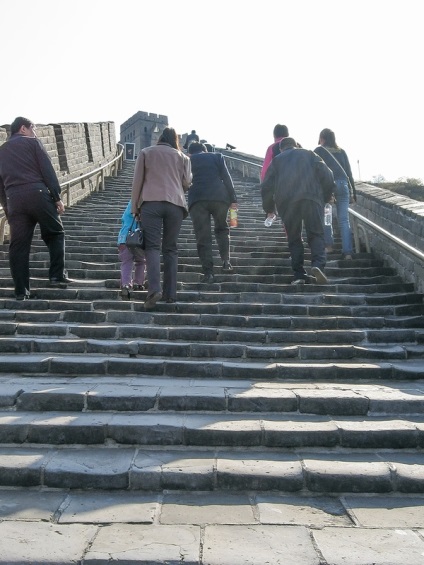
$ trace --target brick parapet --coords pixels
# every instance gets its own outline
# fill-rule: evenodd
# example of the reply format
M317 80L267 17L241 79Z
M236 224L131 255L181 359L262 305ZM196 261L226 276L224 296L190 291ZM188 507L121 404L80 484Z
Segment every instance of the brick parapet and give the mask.
M99 123L69 123L41 125L37 123L37 134L47 151L52 161L53 166L61 183L74 179L91 171L109 162L116 154L116 138L114 122L101 122ZM0 127L0 145L6 141L10 126Z
M424 253L424 202L419 202L384 189L363 183L357 183L357 204L352 208L391 234L418 250ZM424 292L424 262L402 247L388 243L387 238L371 229L366 229L371 250L396 270L403 279L414 284L416 289L420 292Z

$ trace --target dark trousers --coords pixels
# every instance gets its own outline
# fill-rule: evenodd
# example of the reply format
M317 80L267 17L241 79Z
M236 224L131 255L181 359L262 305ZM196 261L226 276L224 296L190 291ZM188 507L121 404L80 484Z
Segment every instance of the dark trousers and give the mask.
M229 260L230 231L227 221L227 217L229 205L221 201L205 201L195 202L190 208L190 213L196 238L198 255L202 266L202 270L204 274L209 274L213 273L213 259L212 244L211 217L214 221L214 232L220 256L222 261Z
M62 222L47 188L36 188L28 186L16 187L7 191L8 220L10 229L9 264L17 295L22 295L28 293L30 289L30 277L29 262L30 250L34 232L37 223L39 224L41 236L48 248L50 257L49 278L62 278L65 273L64 263L65 253L65 236Z
M163 297L176 299L178 262L178 255L177 242L182 222L184 218L184 209L167 201L146 201L142 203L140 219L141 225L144 231L146 268L150 294L161 292L160 275L160 255L162 250L163 262Z
M306 272L304 268L304 247L302 237L302 229L304 225L311 254L311 267L317 267L324 269L326 262L323 215L323 204L310 200L304 199L292 203L283 210L278 211L283 220L285 226L291 258L292 268L295 278L305 278Z

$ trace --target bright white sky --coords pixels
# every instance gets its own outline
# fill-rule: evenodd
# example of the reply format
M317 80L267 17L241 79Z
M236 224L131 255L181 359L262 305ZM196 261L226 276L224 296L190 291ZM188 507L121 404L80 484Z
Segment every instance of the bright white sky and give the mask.
M306 148L315 149L321 128L329 127L335 131L337 143L347 151L355 179L370 180L379 175L390 181L403 177L424 179L422 61L422 0L212 0L122 0L0 0L2 53L1 64L0 124L9 124L19 114L39 123L114 121L118 138L121 124L139 110L168 116L169 122L181 135L195 128L201 138L220 146L230 143L241 151L262 157L271 141L275 123L286 123L292 136Z

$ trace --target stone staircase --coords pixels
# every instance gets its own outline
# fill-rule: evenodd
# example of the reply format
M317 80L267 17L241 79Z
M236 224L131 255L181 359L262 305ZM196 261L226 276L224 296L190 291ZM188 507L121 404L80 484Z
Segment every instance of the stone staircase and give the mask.
M289 255L280 221L265 229L258 185L234 177L239 201L239 226L231 235L233 273L221 273L217 262L216 281L212 286L199 283L200 272L190 217L184 221L179 244L179 283L177 304L159 303L154 311L144 312L145 291L135 292L131 301L121 300L116 241L122 213L130 195L133 164L127 162L117 178L107 178L106 189L68 210L65 216L68 275L77 281L66 289L50 289L47 285L48 252L37 234L32 247L31 268L34 300L15 302L7 261L7 246L0 247L0 487L42 487L83 489L192 490L242 490L323 493L362 492L424 492L424 426L423 297L374 256L365 253L356 255L353 261L330 260L326 270L330 285L293 287Z

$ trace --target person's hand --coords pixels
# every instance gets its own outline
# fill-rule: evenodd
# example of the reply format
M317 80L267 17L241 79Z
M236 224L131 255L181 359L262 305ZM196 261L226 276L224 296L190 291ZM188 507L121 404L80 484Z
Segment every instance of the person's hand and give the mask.
M62 215L65 211L65 207L62 201L60 200L55 203L56 209L59 215Z

